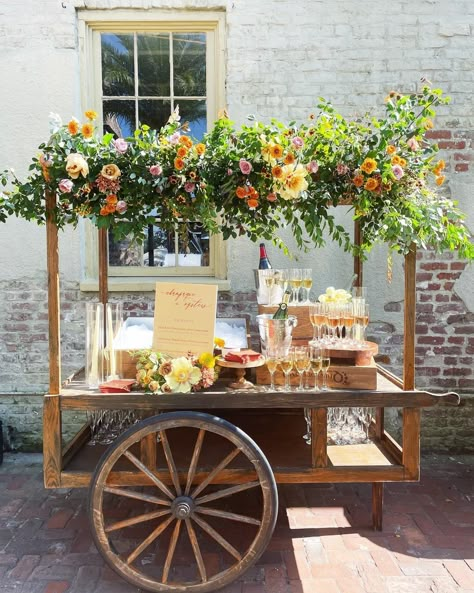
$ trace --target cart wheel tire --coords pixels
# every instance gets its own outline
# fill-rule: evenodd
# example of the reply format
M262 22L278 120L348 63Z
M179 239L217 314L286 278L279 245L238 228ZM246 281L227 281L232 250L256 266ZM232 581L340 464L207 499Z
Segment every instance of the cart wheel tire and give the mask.
M91 481L89 496L89 513L92 535L98 549L109 566L123 578L136 587L153 592L195 592L204 593L216 590L238 579L264 552L271 538L275 526L278 509L277 487L270 465L261 450L247 434L226 420L205 413L185 411L175 411L146 419L131 427L110 446L100 460ZM155 438L161 444L167 480L160 471L160 478L140 461L139 456L131 452L144 437ZM104 496L115 504L127 504L131 498L153 506L154 511L110 523ZM121 464L128 462L144 484L153 489L151 494L118 482L111 473L119 459ZM179 446L170 447L170 438L175 441L179 432L173 433L173 429L191 429L193 439L189 459L177 469L175 459ZM243 456L252 473L245 475L220 490L206 490L225 485L225 469L236 458ZM134 541L132 549L124 549L123 542L117 547L110 537L138 524L141 528L146 527L147 536ZM204 442L213 443L214 438L225 444L225 451L219 447L213 449L221 461L208 470L198 467ZM183 578L173 564L179 546L186 547L194 564L192 579L188 574ZM217 506L235 504L249 496L253 497L247 508L253 508L253 517L220 509L207 503L218 500ZM250 538L241 551L218 532L233 524L233 535L245 532ZM203 546L215 545L221 552L221 563L212 570L206 566L208 553L200 551ZM157 561L150 576L150 561L142 556L151 549L162 557L161 564ZM208 523L218 521L217 529Z

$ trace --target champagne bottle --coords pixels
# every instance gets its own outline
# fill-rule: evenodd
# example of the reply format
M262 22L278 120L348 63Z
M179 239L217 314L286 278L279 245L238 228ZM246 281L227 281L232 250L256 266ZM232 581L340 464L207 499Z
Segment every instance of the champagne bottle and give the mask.
M292 291L288 289L284 292L283 299L274 315L273 314L273 319L284 320L288 318L288 304Z
M266 252L265 244L261 242L260 247L260 257L258 269L262 270L265 269L271 269L272 267Z

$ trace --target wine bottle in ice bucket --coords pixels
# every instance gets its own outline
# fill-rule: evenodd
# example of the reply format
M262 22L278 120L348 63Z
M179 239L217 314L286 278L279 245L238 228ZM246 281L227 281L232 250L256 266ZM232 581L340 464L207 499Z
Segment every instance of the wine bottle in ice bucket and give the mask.
M288 318L288 305L290 297L292 293L291 290L288 289L284 291L283 299L274 315L273 314L273 319L280 320L284 320Z

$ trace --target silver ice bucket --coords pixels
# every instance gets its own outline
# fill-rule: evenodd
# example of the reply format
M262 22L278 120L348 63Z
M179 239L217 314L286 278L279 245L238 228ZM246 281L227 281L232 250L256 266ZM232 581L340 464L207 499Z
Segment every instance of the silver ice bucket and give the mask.
M262 352L265 356L269 353L280 355L287 355L292 342L292 330L297 324L297 317L291 315L286 319L273 319L273 314L261 314L256 316L259 332Z

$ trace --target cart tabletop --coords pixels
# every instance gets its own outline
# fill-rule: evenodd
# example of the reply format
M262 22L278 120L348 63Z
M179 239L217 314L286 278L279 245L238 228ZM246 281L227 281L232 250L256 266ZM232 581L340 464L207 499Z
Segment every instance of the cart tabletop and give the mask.
M282 408L367 407L406 407L410 408L429 407L439 403L457 405L460 397L455 393L439 394L416 390L405 391L378 372L376 390L332 389L326 391L316 390L295 391L271 390L266 386L257 385L253 388L244 390L234 390L227 388L225 382L219 381L209 389L190 393L173 393L157 395L140 391L132 391L128 393L102 393L98 390L88 389L81 374L71 377L63 387L59 396L49 395L45 397L60 397L60 409L81 410L118 409L167 410L199 409Z

